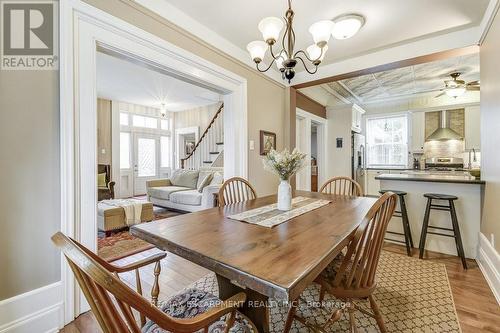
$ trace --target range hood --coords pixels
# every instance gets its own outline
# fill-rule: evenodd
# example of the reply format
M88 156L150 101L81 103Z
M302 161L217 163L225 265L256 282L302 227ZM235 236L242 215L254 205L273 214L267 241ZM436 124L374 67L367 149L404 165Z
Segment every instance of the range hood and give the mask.
M448 112L445 110L440 112L439 119L439 128L435 131L428 137L427 136L426 141L436 141L459 140L463 140L462 136L450 128L450 118Z

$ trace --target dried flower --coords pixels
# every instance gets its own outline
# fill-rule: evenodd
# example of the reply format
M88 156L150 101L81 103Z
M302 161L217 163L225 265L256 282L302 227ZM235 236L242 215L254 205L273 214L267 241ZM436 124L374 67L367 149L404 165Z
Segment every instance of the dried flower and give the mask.
M302 153L295 149L290 153L288 149L285 148L282 152L278 152L274 149L269 152L263 159L264 168L267 170L272 172L279 176L280 179L288 181L293 175L305 166L305 160L306 154Z

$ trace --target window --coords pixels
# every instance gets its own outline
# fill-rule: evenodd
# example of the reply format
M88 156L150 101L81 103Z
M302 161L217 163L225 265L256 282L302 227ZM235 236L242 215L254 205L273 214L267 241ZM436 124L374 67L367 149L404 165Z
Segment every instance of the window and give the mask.
M160 141L160 162L162 168L165 167L170 167L170 155L171 151L170 142L170 137L166 136L161 136Z
M156 176L157 173L156 168L156 143L156 139L152 138L137 138L137 172L139 177L147 177Z
M125 132L121 132L120 135L120 169L130 169L130 133Z
M128 126L129 124L129 115L126 113L120 113L120 125Z
M137 115L133 115L133 117L132 122L134 127L154 128L158 128L158 123L156 118Z
M398 167L406 167L408 159L408 130L407 115L401 116L392 116L388 117L367 119L367 167L385 167L389 166Z

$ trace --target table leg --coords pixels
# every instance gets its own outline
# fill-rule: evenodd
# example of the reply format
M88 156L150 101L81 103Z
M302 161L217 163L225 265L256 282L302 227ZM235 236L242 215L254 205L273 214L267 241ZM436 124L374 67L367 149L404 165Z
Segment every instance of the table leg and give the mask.
M223 300L228 298L239 292L245 292L247 296L247 301L243 307L239 311L244 314L253 322L260 333L269 333L269 316L268 297L252 290L248 289L244 289L230 282L230 280L217 274L217 279L219 290L219 297Z

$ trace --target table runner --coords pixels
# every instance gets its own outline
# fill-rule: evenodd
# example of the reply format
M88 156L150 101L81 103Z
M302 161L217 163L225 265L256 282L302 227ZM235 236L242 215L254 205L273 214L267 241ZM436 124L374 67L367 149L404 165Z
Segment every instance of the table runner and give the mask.
M321 199L308 198L299 196L292 199L292 209L289 211L281 211L277 209L277 203L246 211L241 213L228 216L228 218L249 223L271 228L298 216L306 213L326 205L332 201Z

